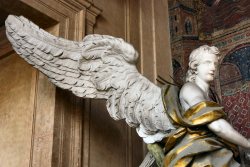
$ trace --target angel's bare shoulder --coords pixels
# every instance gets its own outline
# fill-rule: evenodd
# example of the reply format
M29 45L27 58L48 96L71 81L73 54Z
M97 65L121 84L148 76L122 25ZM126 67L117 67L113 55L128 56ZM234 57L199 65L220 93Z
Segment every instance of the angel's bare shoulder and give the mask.
M180 95L198 95L202 96L201 95L203 96L203 92L202 91L196 84L191 82L186 82L188 83L185 83L182 87L180 91Z
M190 106L192 106L202 101L206 100L204 96L204 93L202 91L195 83L188 82L184 84L181 89L180 92L179 97L180 95L180 100L183 101Z

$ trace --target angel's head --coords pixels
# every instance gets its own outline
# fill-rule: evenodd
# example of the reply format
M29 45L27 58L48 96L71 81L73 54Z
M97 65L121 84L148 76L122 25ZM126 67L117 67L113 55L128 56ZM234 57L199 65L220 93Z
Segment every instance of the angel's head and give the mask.
M217 68L218 62L220 57L219 56L219 51L217 47L213 46L203 45L196 49L191 52L189 59L189 68L186 77L186 82L194 82L197 77L198 77L206 82L209 82L213 80L214 79L215 71Z

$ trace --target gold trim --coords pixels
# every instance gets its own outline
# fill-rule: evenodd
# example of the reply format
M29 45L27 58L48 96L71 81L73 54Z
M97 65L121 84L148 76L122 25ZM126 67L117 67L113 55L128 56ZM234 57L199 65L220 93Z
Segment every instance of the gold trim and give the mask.
M195 157L200 155L202 153L211 153L218 150L218 151L226 148L226 143L222 141L212 133L208 130L207 126L202 126L225 116L225 114L222 109L224 109L220 105L214 102L210 101L204 101L199 103L195 105L189 109L184 113L178 102L178 98L177 89L171 85L166 85L162 91L162 98L166 112L169 117L177 128L177 130L164 139L165 147L164 147L166 154L163 162L163 166L168 167L185 167L191 164L193 165L197 165L201 162L195 161ZM209 166L214 163L208 158L205 166ZM230 149L234 147L229 146Z

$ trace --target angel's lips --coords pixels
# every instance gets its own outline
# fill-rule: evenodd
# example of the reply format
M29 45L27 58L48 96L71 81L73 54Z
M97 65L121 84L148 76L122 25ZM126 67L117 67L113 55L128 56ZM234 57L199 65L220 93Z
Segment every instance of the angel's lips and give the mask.
M209 75L214 76L214 73L209 73Z

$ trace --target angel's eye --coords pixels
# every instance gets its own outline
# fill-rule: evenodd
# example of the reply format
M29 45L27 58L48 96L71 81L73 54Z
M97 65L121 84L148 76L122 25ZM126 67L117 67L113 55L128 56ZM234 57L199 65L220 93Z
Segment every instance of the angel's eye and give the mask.
M213 62L210 61L205 61L200 64L203 64L209 65Z

